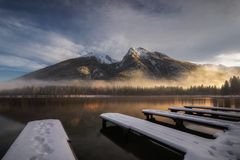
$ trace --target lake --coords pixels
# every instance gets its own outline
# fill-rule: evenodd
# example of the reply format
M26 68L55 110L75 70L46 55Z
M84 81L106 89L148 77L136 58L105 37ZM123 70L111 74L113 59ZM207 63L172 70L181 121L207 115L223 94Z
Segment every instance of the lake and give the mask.
M113 97L93 97L69 98L0 98L0 157L1 159L7 150L24 127L28 121L51 118L52 119L60 119L71 141L73 150L79 160L112 159L120 160L155 159L181 159L182 156L148 140L140 136L133 134L129 135L128 141L125 140L121 129L117 127L110 127L103 131L101 131L101 120L99 117L100 114L106 112L117 112L141 118L145 118L141 111L142 109L149 108L167 110L168 107L173 106L194 105L227 107L236 108L240 107L240 98L229 97L225 98L221 97L167 97L151 96ZM213 129L201 126L186 123L187 128L186 131L206 137L211 139L211 134L215 133L217 129ZM156 121L163 122L167 126L172 126L173 122L169 119L165 118L157 118ZM205 133L200 135L199 131Z

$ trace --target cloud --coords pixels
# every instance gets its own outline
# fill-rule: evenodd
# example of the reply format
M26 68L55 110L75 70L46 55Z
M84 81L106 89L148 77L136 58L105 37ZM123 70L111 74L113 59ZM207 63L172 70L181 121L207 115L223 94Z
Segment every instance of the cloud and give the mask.
M40 64L34 61L27 59L15 56L7 55L0 55L0 62L1 66L7 67L11 67L20 68L23 70L31 71L32 70L36 70L47 66L44 64Z
M141 46L153 50L161 51L179 59L191 60L206 59L216 55L217 53L232 50L240 50L240 48L238 44L240 40L240 33L237 31L240 26L240 19L238 13L240 2L238 1L233 1L229 2L223 1L181 1L170 6L174 9L163 12L155 12L151 10L139 10L129 5L123 7L112 6L108 8L108 11L105 16L108 20L102 28L108 31L104 37L113 37L119 35L126 39L125 44L122 45L124 49L122 55L128 50L123 46ZM148 1L144 1L143 5Z
M240 34L238 30L240 26L240 16L238 11L240 7L240 2L237 0L228 1L222 0L214 0L210 1L206 0L151 0L151 2L144 0L123 1L109 0L90 1L82 0L69 0L61 1L55 0L47 4L40 1L32 2L28 0L24 0L25 4L13 3L7 1L3 4L8 4L6 8L14 13L13 8L22 14L27 13L23 17L31 20L42 31L59 34L66 39L77 45L81 44L81 51L94 51L105 52L118 59L124 55L131 46L137 47L140 46L152 50L163 52L179 59L195 61L200 60L202 61L213 57L220 53L232 51L240 51L238 43L240 40ZM76 46L70 45L66 47L72 52L71 48ZM36 13L31 9L35 7ZM45 8L45 13L40 9ZM57 52L63 49L56 49Z
M240 65L239 63L222 61L219 53L222 53L230 59L233 55L230 53L240 53L240 34L239 30L240 26L240 1L236 0L227 1L223 0L153 0L149 1L145 0L124 0L120 1L116 0L53 0L47 3L41 0L32 1L32 0L11 1L7 0L0 0L0 54L5 56L7 55L28 60L37 64L50 65L66 59L73 58L91 51L108 54L114 58L121 59L130 47L143 47L152 51L159 51L167 54L177 59L184 60L202 62L207 61L210 59L218 63L224 63Z
M240 66L240 53L224 53L220 54L209 60L210 61L197 62L195 63L206 64L216 64L216 65L220 64L231 67L232 66Z
M128 43L128 39L126 39L123 35L117 34L112 35L112 36L101 41L94 42L89 46L85 46L86 52L90 52L103 53L110 55L112 57L114 57L114 59L120 60L124 57L122 56L127 53L127 51L131 46L129 41Z
M230 53L228 54L221 54L216 57L216 61L221 64L224 64L228 66L240 66L240 53Z
M32 63L28 63L28 67L34 69L38 69L44 65L44 66L58 62L66 59L73 58L80 56L80 54L84 53L84 48L82 45L75 43L61 34L50 31L44 30L33 25L28 21L16 19L14 18L6 19L0 18L0 28L1 26L0 35L1 36L0 43L0 52L1 58L7 59L0 61L0 65L7 65L8 66L23 67L27 60ZM17 64L14 63L15 59L17 62ZM22 65L15 66L20 63ZM36 65L40 63L42 65Z

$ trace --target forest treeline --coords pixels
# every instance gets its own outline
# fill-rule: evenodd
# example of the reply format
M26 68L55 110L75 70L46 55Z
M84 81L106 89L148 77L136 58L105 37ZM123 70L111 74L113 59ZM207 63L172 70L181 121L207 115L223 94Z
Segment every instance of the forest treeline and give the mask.
M240 95L240 77L233 76L228 80L224 83L222 87L218 88L215 86L203 86L205 85L197 86L192 86L188 88L178 87L169 87L163 86L150 88L138 87L96 87L98 88L90 87L67 86L33 86L10 90L5 90L0 92L0 95L8 95L12 96L17 95Z
M224 84L221 88L220 93L222 95L240 95L240 78L235 76L231 77L227 82L226 80Z

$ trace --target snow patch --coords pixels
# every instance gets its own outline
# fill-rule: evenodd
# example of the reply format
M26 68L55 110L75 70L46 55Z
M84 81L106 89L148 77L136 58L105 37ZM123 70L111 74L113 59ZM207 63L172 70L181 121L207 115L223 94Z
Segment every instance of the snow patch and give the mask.
M148 56L147 52L148 53L151 52L143 48L140 47L135 49L139 55L139 56L143 58L147 58Z
M118 62L117 61L109 56L105 54L95 53L91 52L87 54L82 56L83 57L94 57L101 63L110 64Z
M148 53L151 52L145 49L140 47L136 48L132 48L134 47L130 48L129 53L128 51L127 55L131 55L134 54L138 56L139 57L143 58L147 58L148 56L147 52Z
M27 125L12 145L3 158L3 160L11 160L15 159L22 160L75 160L75 158L68 143L69 138L67 136L59 120L42 120L38 121L33 121L28 123Z

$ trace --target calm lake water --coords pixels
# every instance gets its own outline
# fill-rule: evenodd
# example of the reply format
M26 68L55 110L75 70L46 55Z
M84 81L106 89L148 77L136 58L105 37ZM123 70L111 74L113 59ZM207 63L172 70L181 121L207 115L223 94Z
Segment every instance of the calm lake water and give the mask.
M178 154L176 154L142 137L132 134L129 135L129 142L125 141L121 129L117 127L111 127L101 132L101 120L99 117L100 114L106 112L117 112L141 118L145 118L141 111L142 109L149 108L167 110L168 107L173 106L194 105L227 107L236 108L240 107L240 98L234 98L186 97L91 97L87 98L0 98L0 157L1 159L9 147L27 123L28 121L51 118L52 119L60 119L69 137L72 141L72 147L76 155L79 160L112 159L120 160L153 159L169 159L173 160L183 158ZM190 124L185 124L189 129L193 129L204 132L208 134L212 134L217 130ZM157 118L157 120L166 123L165 125L172 124L174 123L166 118ZM198 135L198 132L192 132Z

